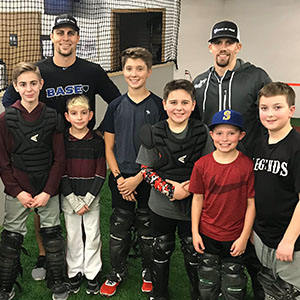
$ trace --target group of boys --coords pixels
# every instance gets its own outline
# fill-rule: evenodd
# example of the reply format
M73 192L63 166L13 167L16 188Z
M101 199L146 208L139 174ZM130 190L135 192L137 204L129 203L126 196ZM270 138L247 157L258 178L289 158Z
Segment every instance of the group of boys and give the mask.
M65 118L72 125L64 133L60 114L37 100L44 83L37 67L32 64L22 63L16 66L13 73L13 85L22 98L0 115L1 177L5 185L6 209L0 244L0 300L11 300L14 296L14 284L20 270L20 253L26 229L25 223L30 209L37 208L40 216L42 239L46 254L48 287L52 288L53 300L67 299L69 293L79 291L83 275L88 279L87 293L113 296L128 272L127 259L131 244L131 229L135 226L142 257L142 291L149 293L149 299L162 300L170 298L168 286L170 259L175 247L175 234L177 229L191 288L191 299L245 299L247 280L244 270L244 254L253 228L253 240L258 257L263 266L258 276L266 297L277 299L295 299L299 295L300 285L297 267L300 258L299 217L300 136L289 124L295 108L295 92L285 83L269 83L260 90L258 107L261 123L269 132L258 140L251 159L237 149L240 141L251 131L240 113L228 108L214 114L207 125L190 117L196 106L197 90L191 82L181 79L168 82L164 89L163 100L146 89L146 80L151 75L152 57L144 48L129 48L122 52L122 71L129 91L110 103L100 129L104 132L104 141L87 126L93 115L93 111L86 96L76 96L68 99ZM100 255L99 192L106 176L104 146L106 159L110 169L109 184L112 195L109 250L112 268L103 285L99 285L99 274L102 264ZM65 249L60 227L58 189L61 180L62 206L66 223L68 283L65 283ZM216 46L229 36L212 37L211 43ZM229 46L238 47L239 41L228 41Z

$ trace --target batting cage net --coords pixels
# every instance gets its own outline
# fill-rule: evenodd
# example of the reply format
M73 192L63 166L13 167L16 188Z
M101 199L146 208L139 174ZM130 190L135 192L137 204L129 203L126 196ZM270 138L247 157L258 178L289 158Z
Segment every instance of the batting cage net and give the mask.
M34 62L53 55L52 43L49 36L53 27L55 16L62 14L70 14L76 18L80 29L80 41L77 48L77 56L99 64L108 72L120 71L120 52L129 47L141 46L146 48L152 53L154 64L176 61L177 55L177 46L180 12L180 0L67 0L0 0L0 90L5 88L11 82L11 72L14 65L21 61L29 61Z

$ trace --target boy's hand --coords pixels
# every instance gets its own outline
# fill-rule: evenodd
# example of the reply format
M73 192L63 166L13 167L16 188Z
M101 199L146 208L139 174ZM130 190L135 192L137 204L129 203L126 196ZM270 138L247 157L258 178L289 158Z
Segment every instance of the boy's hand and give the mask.
M37 195L34 197L34 201L31 206L31 207L35 208L38 207L42 207L46 206L47 203L50 198L50 194L49 194L45 192L41 192L41 193Z
M85 214L85 213L89 211L89 207L86 205L84 205L78 212L77 210L77 214L81 216Z
M281 240L281 241L278 246L276 252L276 259L277 259L281 261L293 261L294 245L294 243L290 243L285 241L286 240Z
M25 208L30 208L33 206L31 206L34 201L34 199L33 199L31 194L27 192L24 191L20 192L17 196L17 198Z
M204 252L205 247L203 242L202 238L198 232L197 234L193 234L193 245L196 251L199 253L203 254Z
M127 201L132 201L132 202L136 201L136 199L134 195L136 193L132 193L126 196L122 195L123 199Z
M184 199L190 195L190 193L187 189L186 187L188 186L189 182L190 181L186 181L181 183L171 180L168 179L165 181L173 185L175 189L174 190L173 198L169 200L172 200L170 201L176 200L180 200Z
M236 240L235 240L231 247L230 252L231 256L235 257L244 254L247 244L247 240L244 239L240 237Z
M118 189L121 195L124 196L128 196L133 193L137 194L135 190L139 183L133 175L132 177L124 178L122 177L118 179L117 183Z

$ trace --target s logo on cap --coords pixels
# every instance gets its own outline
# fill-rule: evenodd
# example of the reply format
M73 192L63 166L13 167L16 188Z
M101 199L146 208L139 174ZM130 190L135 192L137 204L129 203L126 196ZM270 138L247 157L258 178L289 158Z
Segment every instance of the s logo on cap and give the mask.
M228 120L231 118L231 111L227 110L225 112L224 110L223 119L223 120L227 121Z

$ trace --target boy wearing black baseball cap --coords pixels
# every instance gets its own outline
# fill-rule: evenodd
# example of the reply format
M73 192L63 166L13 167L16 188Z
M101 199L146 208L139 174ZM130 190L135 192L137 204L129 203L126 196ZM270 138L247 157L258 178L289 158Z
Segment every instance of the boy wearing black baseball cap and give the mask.
M198 270L201 299L217 299L221 292L225 299L245 299L246 295L247 278L244 272L243 255L245 251L255 217L254 194L254 184L253 163L251 159L236 149L238 143L245 135L243 120L241 114L235 111L228 109L216 113L213 117L209 128L216 150L209 154L200 158L194 166L189 185L189 191L193 193L192 212L192 223L193 243L196 251L200 253L200 265Z

